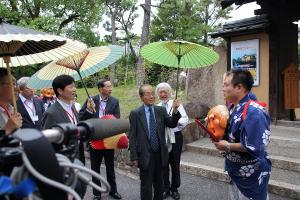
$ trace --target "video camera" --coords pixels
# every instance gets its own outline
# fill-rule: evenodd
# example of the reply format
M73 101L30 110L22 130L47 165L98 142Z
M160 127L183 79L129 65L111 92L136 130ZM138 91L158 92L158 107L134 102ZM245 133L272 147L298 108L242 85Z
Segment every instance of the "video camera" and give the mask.
M110 191L110 187L106 180L95 172L77 163L75 157L77 149L76 148L78 140L87 141L99 140L122 133L127 132L129 128L129 121L122 119L90 119L85 121L81 122L76 125L70 123L58 124L52 127L52 129L41 131L34 129L17 129L10 137L14 138L0 149L0 171L3 175L9 169L13 169L8 180L1 178L0 185L0 195L5 195L10 199L21 199L16 196L25 196L32 192L32 190L37 188L39 191L31 195L35 196L39 196L35 199L42 199L51 200L56 199L63 200L72 197L77 200L82 199L74 189L78 186L79 182L92 187L103 193ZM92 182L91 176L101 181L102 185L101 187ZM21 187L16 187L12 189L7 189L8 184Z

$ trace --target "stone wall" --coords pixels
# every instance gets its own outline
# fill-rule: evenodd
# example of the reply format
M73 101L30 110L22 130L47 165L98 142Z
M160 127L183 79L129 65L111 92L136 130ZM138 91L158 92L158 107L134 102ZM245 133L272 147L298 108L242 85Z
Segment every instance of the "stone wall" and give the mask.
M184 140L184 145L199 139L202 137L207 137L207 135L197 126L193 120L196 118L204 119L206 116L210 108L216 105L220 104L224 104L224 100L222 92L222 87L223 75L227 70L227 62L226 49L223 47L218 47L215 51L219 54L220 58L218 62L214 65L207 67L197 69L193 69L188 71L187 82L186 87L187 85L187 96L188 102L184 106L187 113L191 121L189 125L183 130Z
M187 97L190 102L197 102L203 105L210 107L220 104L224 104L223 96L222 91L222 79L223 75L227 70L227 64L226 49L223 47L218 47L215 51L219 54L220 58L218 62L214 65L207 67L195 69L190 69L188 73L187 84Z

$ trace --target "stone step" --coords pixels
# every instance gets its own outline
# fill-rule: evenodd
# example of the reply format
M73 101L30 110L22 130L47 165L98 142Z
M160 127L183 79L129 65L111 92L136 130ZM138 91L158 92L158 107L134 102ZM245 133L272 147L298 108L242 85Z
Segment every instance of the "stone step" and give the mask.
M277 120L277 124L276 125L288 127L293 127L300 128L300 121L295 121L281 120Z
M288 170L297 171L295 172L300 172L300 159L299 148L283 147L279 147L275 141L273 145L271 141L271 143L268 149L268 150L273 166L276 167ZM186 151L204 154L205 155L210 155L220 157L222 157L219 152L214 146L212 142L211 142L209 138L203 138L201 139L196 141L188 144L186 146Z
M188 173L195 175L204 177L218 181L229 182L229 177L224 171L224 159L221 157L199 153L191 152L183 152L181 158L181 170ZM300 199L300 173L298 172L286 170L274 167L272 167L271 180L270 178L269 189L270 193L272 193L286 197L294 199Z
M300 128L292 127L288 127L276 125L275 127L275 125L271 125L271 129L272 135L271 134L272 138L274 136L284 137L287 138L291 138L300 139Z
M271 138L271 146L276 145L276 146L292 148L298 149L296 148L300 149L300 136L298 140L298 138L293 138L277 136L272 135Z

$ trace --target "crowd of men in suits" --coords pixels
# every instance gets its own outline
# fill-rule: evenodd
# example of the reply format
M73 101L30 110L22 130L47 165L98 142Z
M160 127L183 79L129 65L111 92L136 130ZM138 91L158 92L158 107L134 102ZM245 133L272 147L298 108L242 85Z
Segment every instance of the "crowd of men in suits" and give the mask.
M171 93L171 88L167 83L163 83L157 89L161 101L159 105L154 105L155 101L155 94L151 85L142 85L139 89L139 95L143 104L138 108L134 110L130 114L130 129L129 133L130 145L130 156L134 167L140 167L141 189L141 199L145 200L149 199L163 199L170 195L175 199L179 199L180 197L177 189L180 185L180 175L179 166L182 143L182 136L181 131L188 122L187 116L182 106L178 100L170 101ZM97 85L99 93L90 99L87 99L79 112L75 109L74 102L76 95L76 87L74 79L70 76L66 75L62 75L55 78L52 83L53 90L57 99L49 105L44 106L42 101L35 94L35 90L28 86L29 77L22 77L18 81L14 80L15 93L10 95L8 73L3 67L0 71L0 125L1 135L10 134L14 129L21 128L32 128L40 130L49 129L54 125L60 123L71 123L76 124L80 121L92 118L100 118L106 115L112 115L116 118L120 118L120 113L119 100L111 95L112 89L112 83L106 79L101 79ZM107 180L111 187L110 196L115 199L122 199L122 196L118 193L114 167L114 149L101 149L97 147L96 143L91 142L87 144L90 155L91 169L99 173L101 164L103 159L106 167L106 174ZM85 164L84 149L84 145L82 141L78 141L75 145L77 149L76 159L80 160L83 166ZM17 112L13 112L11 95L16 95ZM93 190L93 199L97 200L101 199L101 194L98 190ZM169 163L172 169L172 182L170 185L169 176ZM86 189L82 188L76 191L83 197ZM99 185L101 184L97 179L93 179L93 182ZM60 147L53 145L58 151ZM153 186L154 192L151 191Z
M161 200L170 196L176 200L181 199L178 190L180 183L180 158L183 140L181 130L188 124L188 118L184 109L177 99L171 100L171 86L166 83L160 83L156 88L156 94L152 86L147 84L140 86L138 93L142 102L141 106L131 111L129 118L130 123L129 140L130 159L133 167L138 167L140 175L140 196L142 200ZM269 200L268 189L271 167L266 148L270 141L270 118L266 110L257 101L253 101L251 90L254 82L250 71L237 69L229 71L224 75L223 86L224 99L230 101L230 115L224 138L214 144L218 150L223 152L225 159L225 169L233 182L231 190L233 195L229 199L256 199ZM18 80L12 78L13 91L10 87L10 79L6 69L0 67L0 148L7 135L19 128L34 128L39 130L48 129L58 123L71 123L76 124L81 120L86 120L92 118L100 118L106 115L112 115L116 118L120 118L119 100L111 96L112 88L111 81L104 79L100 80L97 85L99 92L96 96L86 100L79 112L75 109L76 88L75 81L71 76L65 75L58 76L53 80L52 85L56 97L56 101L45 107L40 100L35 97L35 91L27 85L29 77L23 77ZM102 149L91 141L88 145L92 169L100 174L100 166L104 157L107 179L111 187L110 196L115 199L122 199L122 195L118 194L114 166L114 149ZM75 141L76 154L79 164L85 165L83 141ZM85 193L85 187L79 182L75 190L83 197ZM93 189L93 200L101 200L101 193ZM251 170L246 174L244 170L245 166L261 166ZM17 112L12 108L13 94L16 98ZM172 176L170 184L169 177L169 165L171 168ZM159 104L155 105L156 95L159 97ZM244 109L248 112L243 119ZM93 179L93 183L100 184L97 180ZM236 154L238 159L232 159ZM54 146L57 150L62 147Z

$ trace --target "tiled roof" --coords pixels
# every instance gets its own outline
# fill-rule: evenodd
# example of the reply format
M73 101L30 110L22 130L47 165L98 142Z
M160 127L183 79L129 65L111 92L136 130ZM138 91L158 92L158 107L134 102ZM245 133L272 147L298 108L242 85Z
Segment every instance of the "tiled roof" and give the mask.
M269 23L268 18L264 15L260 16L257 16L253 17L226 23L223 26L223 28L215 32L209 34L210 36L214 38L219 37L225 37L241 35L247 34L254 33L264 32L268 27Z

